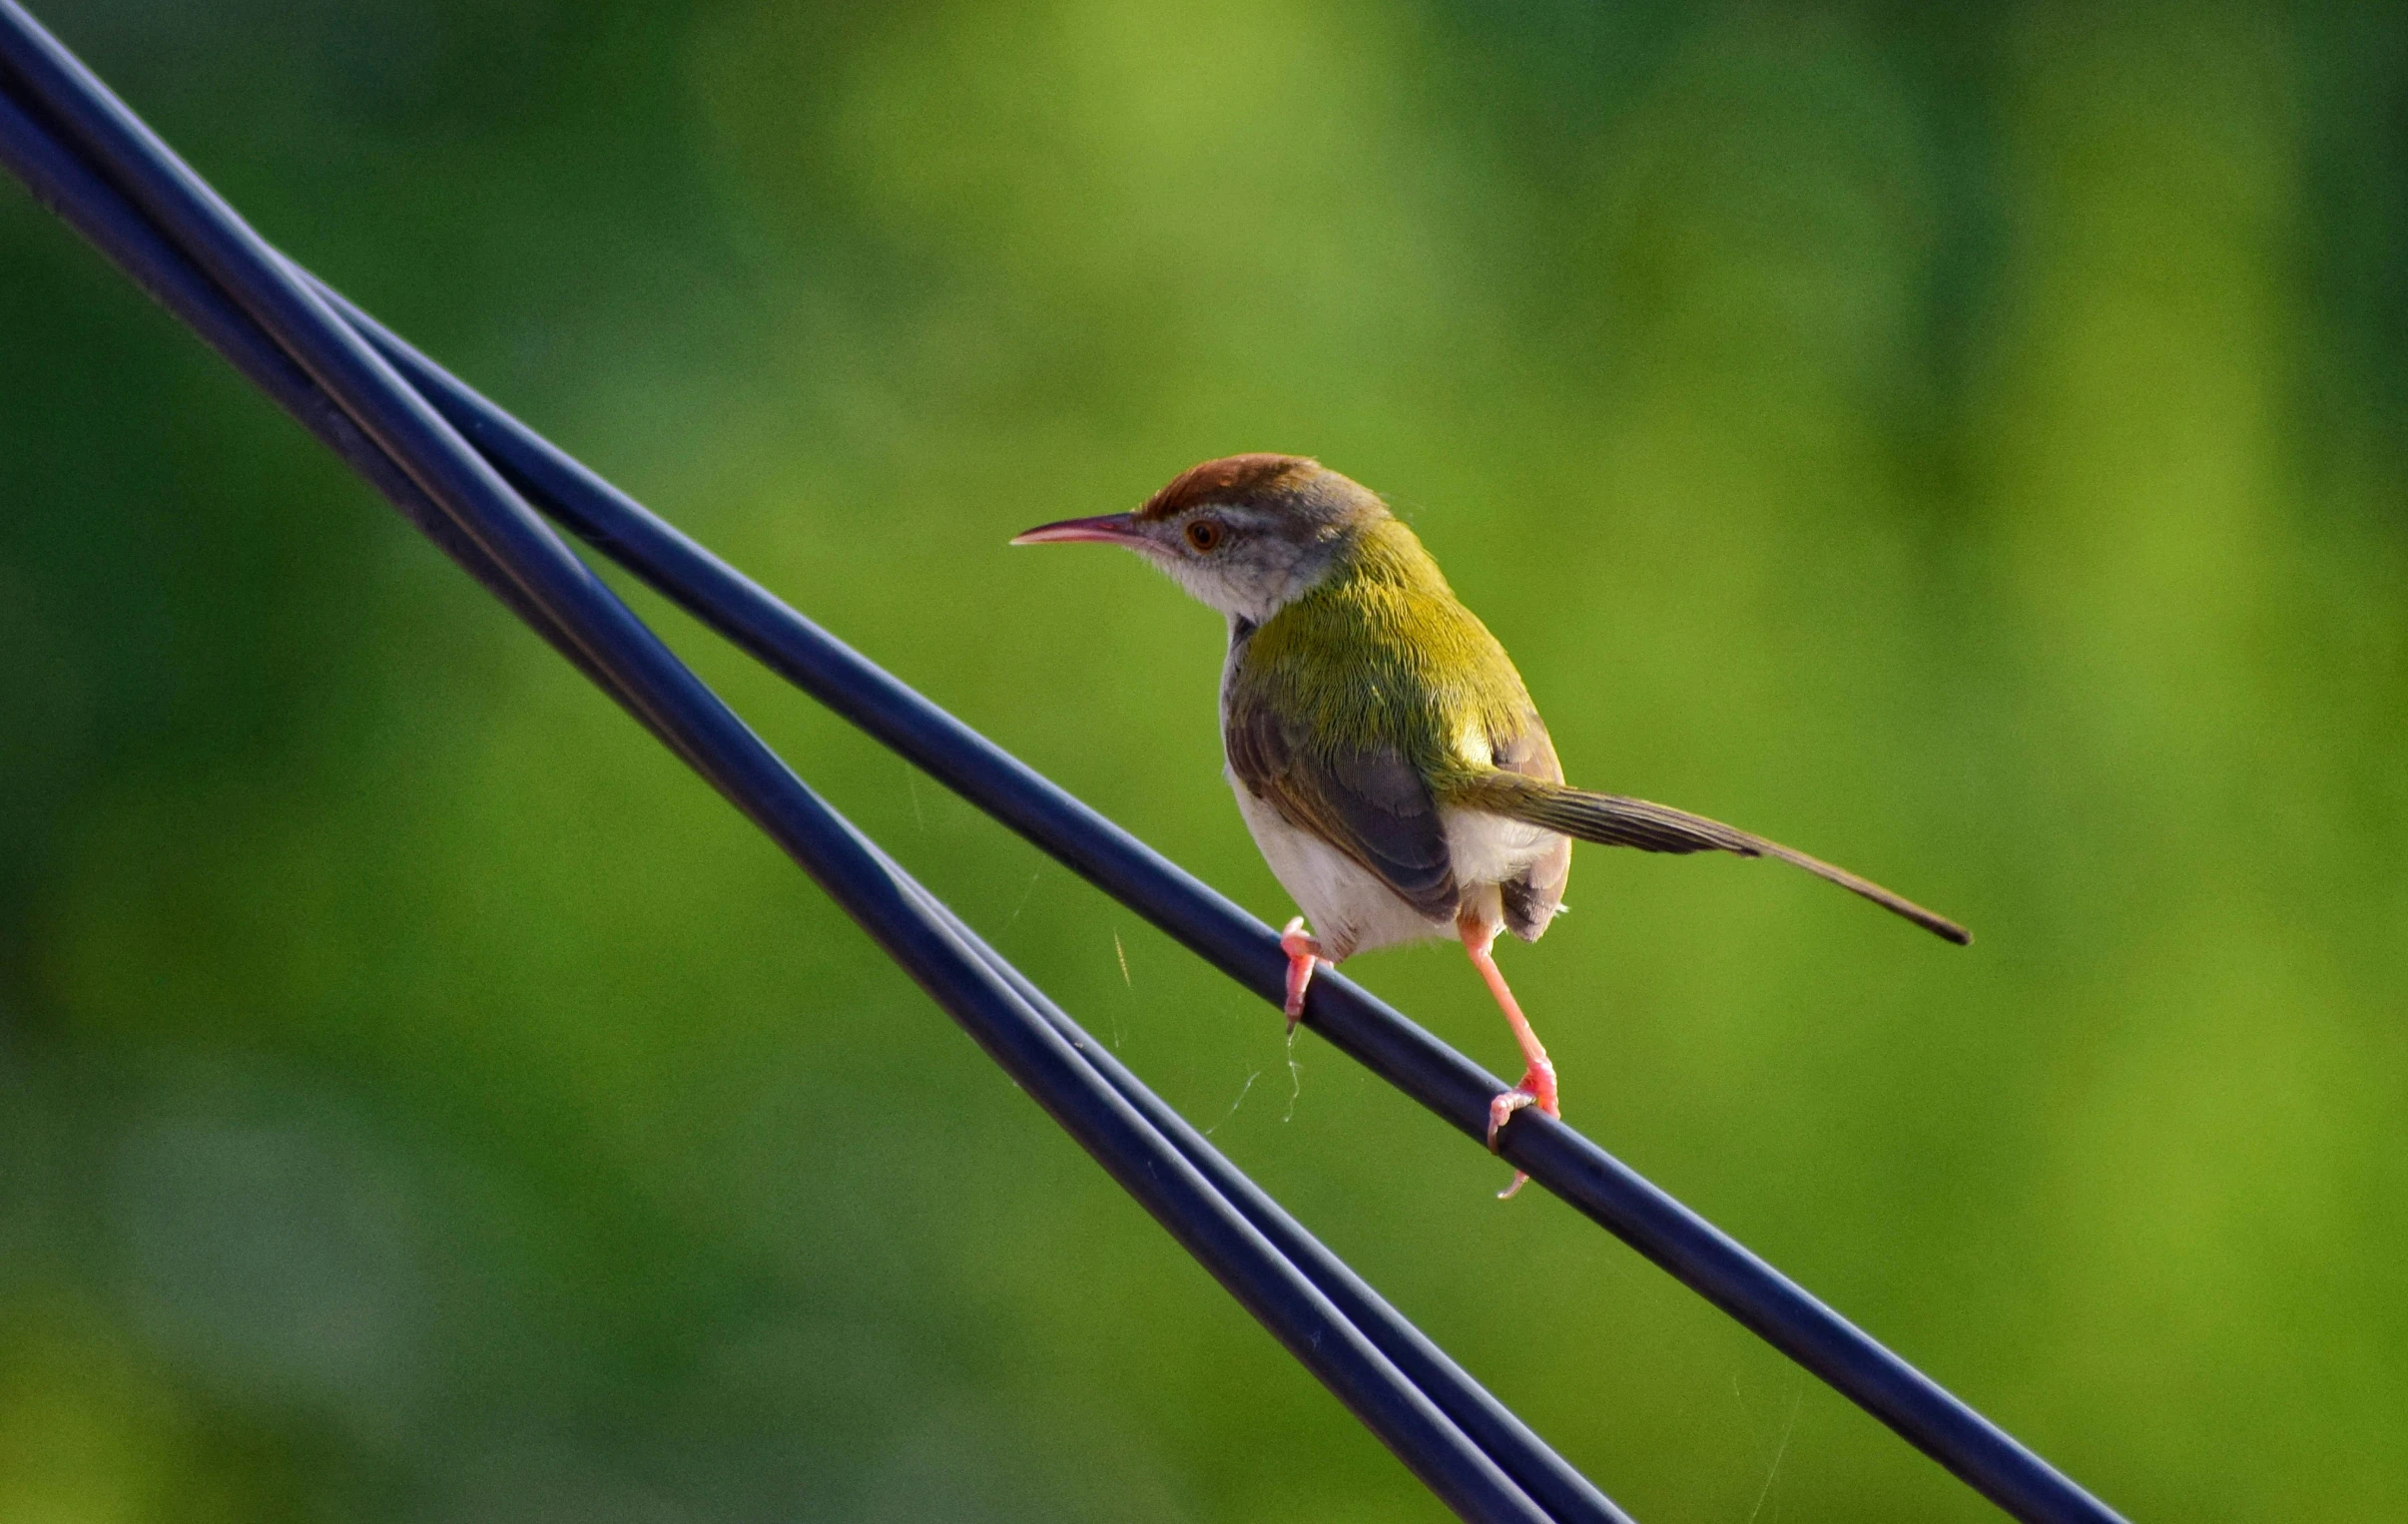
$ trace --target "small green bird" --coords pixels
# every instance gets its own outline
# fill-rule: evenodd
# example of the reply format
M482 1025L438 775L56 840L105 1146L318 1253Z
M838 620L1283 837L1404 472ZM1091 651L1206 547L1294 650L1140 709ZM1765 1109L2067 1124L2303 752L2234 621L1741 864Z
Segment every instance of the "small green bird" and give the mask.
M1734 827L1663 805L1568 787L1545 726L1503 646L1454 595L1430 554L1375 493L1306 457L1247 453L1204 462L1183 472L1133 512L1055 522L1018 534L1013 545L1098 541L1136 550L1229 621L1229 647L1220 689L1226 771L1245 822L1275 875L1306 913L1287 923L1281 942L1291 961L1285 1009L1293 1030L1317 961L1334 964L1355 952L1428 937L1459 937L1503 1011L1526 1060L1521 1084L1492 1101L1488 1143L1523 1106L1560 1116L1555 1071L1491 955L1500 928L1534 942L1561 906L1572 838L1674 854L1710 850L1782 859L1845 887L1959 945L1971 941L1965 928L1856 875Z

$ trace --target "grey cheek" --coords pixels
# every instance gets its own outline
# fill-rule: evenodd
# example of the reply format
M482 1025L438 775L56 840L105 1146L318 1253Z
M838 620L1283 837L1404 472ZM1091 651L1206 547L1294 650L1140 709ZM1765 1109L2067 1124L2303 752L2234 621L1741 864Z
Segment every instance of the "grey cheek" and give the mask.
M1277 604L1292 600L1306 590L1310 579L1305 576L1304 558L1296 546L1281 543L1266 561L1261 591L1266 602Z
M1320 580L1331 560L1331 554L1324 548L1286 544L1281 546L1280 566L1281 598L1285 600L1301 596Z

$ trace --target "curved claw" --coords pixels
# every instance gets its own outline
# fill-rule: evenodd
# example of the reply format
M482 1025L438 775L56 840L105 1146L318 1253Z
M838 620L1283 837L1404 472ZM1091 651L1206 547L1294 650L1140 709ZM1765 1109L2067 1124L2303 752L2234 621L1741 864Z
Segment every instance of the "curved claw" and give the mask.
M1559 1117L1559 1098L1551 1064L1531 1066L1517 1088L1498 1094L1491 1102L1488 1144L1493 1153L1498 1151L1501 1131L1516 1112L1534 1105L1549 1116ZM1527 1175L1517 1170L1510 1184L1498 1195L1500 1200L1509 1199L1527 1182Z
M1515 1112L1538 1103L1538 1096L1528 1088L1518 1088L1498 1094L1491 1102L1487 1142L1492 1153L1498 1152L1500 1131Z

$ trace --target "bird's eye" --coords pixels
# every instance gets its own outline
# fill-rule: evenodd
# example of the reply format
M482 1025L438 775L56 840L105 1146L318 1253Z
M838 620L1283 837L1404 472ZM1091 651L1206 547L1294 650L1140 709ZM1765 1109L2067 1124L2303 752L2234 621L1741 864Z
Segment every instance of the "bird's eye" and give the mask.
M1199 552L1210 552L1219 546L1225 537L1225 527L1217 520L1209 518L1199 518L1189 523L1185 530L1185 538L1193 549Z

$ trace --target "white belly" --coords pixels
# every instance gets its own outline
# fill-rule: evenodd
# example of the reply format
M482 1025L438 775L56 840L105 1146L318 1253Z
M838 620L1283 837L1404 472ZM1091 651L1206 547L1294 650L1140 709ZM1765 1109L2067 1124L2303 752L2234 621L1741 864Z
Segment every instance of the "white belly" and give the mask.
M1305 915L1332 962L1359 952L1427 938L1456 936L1454 917L1428 918L1356 861L1310 832L1297 828L1225 770L1246 824L1272 871ZM1552 850L1558 838L1551 832L1484 812L1448 809L1442 811L1454 874L1462 890L1463 905L1494 933L1502 918L1498 884L1520 876L1534 860Z
M1453 920L1427 918L1356 861L1315 836L1288 823L1271 804L1253 795L1234 775L1226 771L1245 823L1275 876L1302 910L1326 954L1334 963L1355 952L1454 933Z

